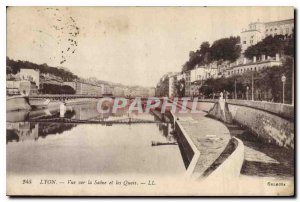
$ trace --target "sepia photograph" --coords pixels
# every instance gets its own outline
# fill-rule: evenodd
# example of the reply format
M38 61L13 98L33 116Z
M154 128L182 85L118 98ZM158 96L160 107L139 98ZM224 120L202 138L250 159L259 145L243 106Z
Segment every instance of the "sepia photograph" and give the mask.
M247 7L143 7L57 6L7 6L6 12L6 196L234 196L295 196L295 50L295 8L291 6Z

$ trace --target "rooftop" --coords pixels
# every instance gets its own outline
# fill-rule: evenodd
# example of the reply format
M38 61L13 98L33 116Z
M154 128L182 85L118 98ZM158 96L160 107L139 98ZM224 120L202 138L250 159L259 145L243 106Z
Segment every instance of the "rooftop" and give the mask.
M233 69L237 67L239 67L251 65L260 64L272 62L276 62L281 63L281 61L277 61L273 59L265 59L267 60L254 62L252 61L245 64L241 64L230 67L229 69Z
M265 23L266 25L278 23L294 23L294 19L288 19L284 20L276 21L267 22Z

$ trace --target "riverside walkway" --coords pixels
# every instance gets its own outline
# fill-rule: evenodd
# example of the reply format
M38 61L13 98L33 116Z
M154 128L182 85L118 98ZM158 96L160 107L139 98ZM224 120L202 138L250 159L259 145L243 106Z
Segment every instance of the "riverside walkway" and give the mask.
M294 176L294 151L289 149L266 143L261 141L253 134L246 128L242 128L236 124L225 124L229 130L231 135L240 139L244 143L245 149L245 156L243 166L241 170L241 177L253 177L255 176L267 178L280 179L289 178Z
M194 114L188 113L184 114L174 113L178 123L182 126L186 134L191 140L194 145L199 152L199 157L193 162L196 162L192 169L192 174L191 172L193 178L198 178L202 176L206 170L210 168L210 167L221 154L224 150L228 144L231 138L230 133L226 126L222 122L206 117L206 113Z
M194 114L188 113L184 114L174 113L175 116L187 135L200 153L199 157L193 169L192 176L194 178L203 177L205 171L211 167L211 166L225 149L232 137L238 137L243 143L245 148L244 153L244 160L241 172L241 177L257 177L279 179L283 179L287 177L293 177L294 173L294 152L291 150L267 143L260 140L246 128L243 128L236 124L226 124L212 118L206 117L207 113L204 112L200 114Z

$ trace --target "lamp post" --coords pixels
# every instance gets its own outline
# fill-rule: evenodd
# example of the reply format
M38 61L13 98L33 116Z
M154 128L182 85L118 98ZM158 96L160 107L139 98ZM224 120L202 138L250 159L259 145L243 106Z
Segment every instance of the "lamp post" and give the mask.
M249 86L247 86L246 89L246 98L248 101L248 94Z
M293 63L292 68L292 105L294 105L294 56L292 61L293 61L292 65Z
M252 102L254 99L254 85L253 72L252 73Z
M286 76L283 74L281 78L281 80L283 84L283 96L282 94L283 101L283 105L285 102L285 88Z
M236 84L236 78L235 81L235 99L237 99Z

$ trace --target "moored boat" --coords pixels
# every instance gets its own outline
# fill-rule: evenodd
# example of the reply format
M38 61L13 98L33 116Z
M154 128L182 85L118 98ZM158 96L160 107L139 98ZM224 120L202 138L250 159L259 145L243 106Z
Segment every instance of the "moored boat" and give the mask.
M47 107L50 102L50 99L40 98L29 98L29 103L31 107L36 108L43 108Z

